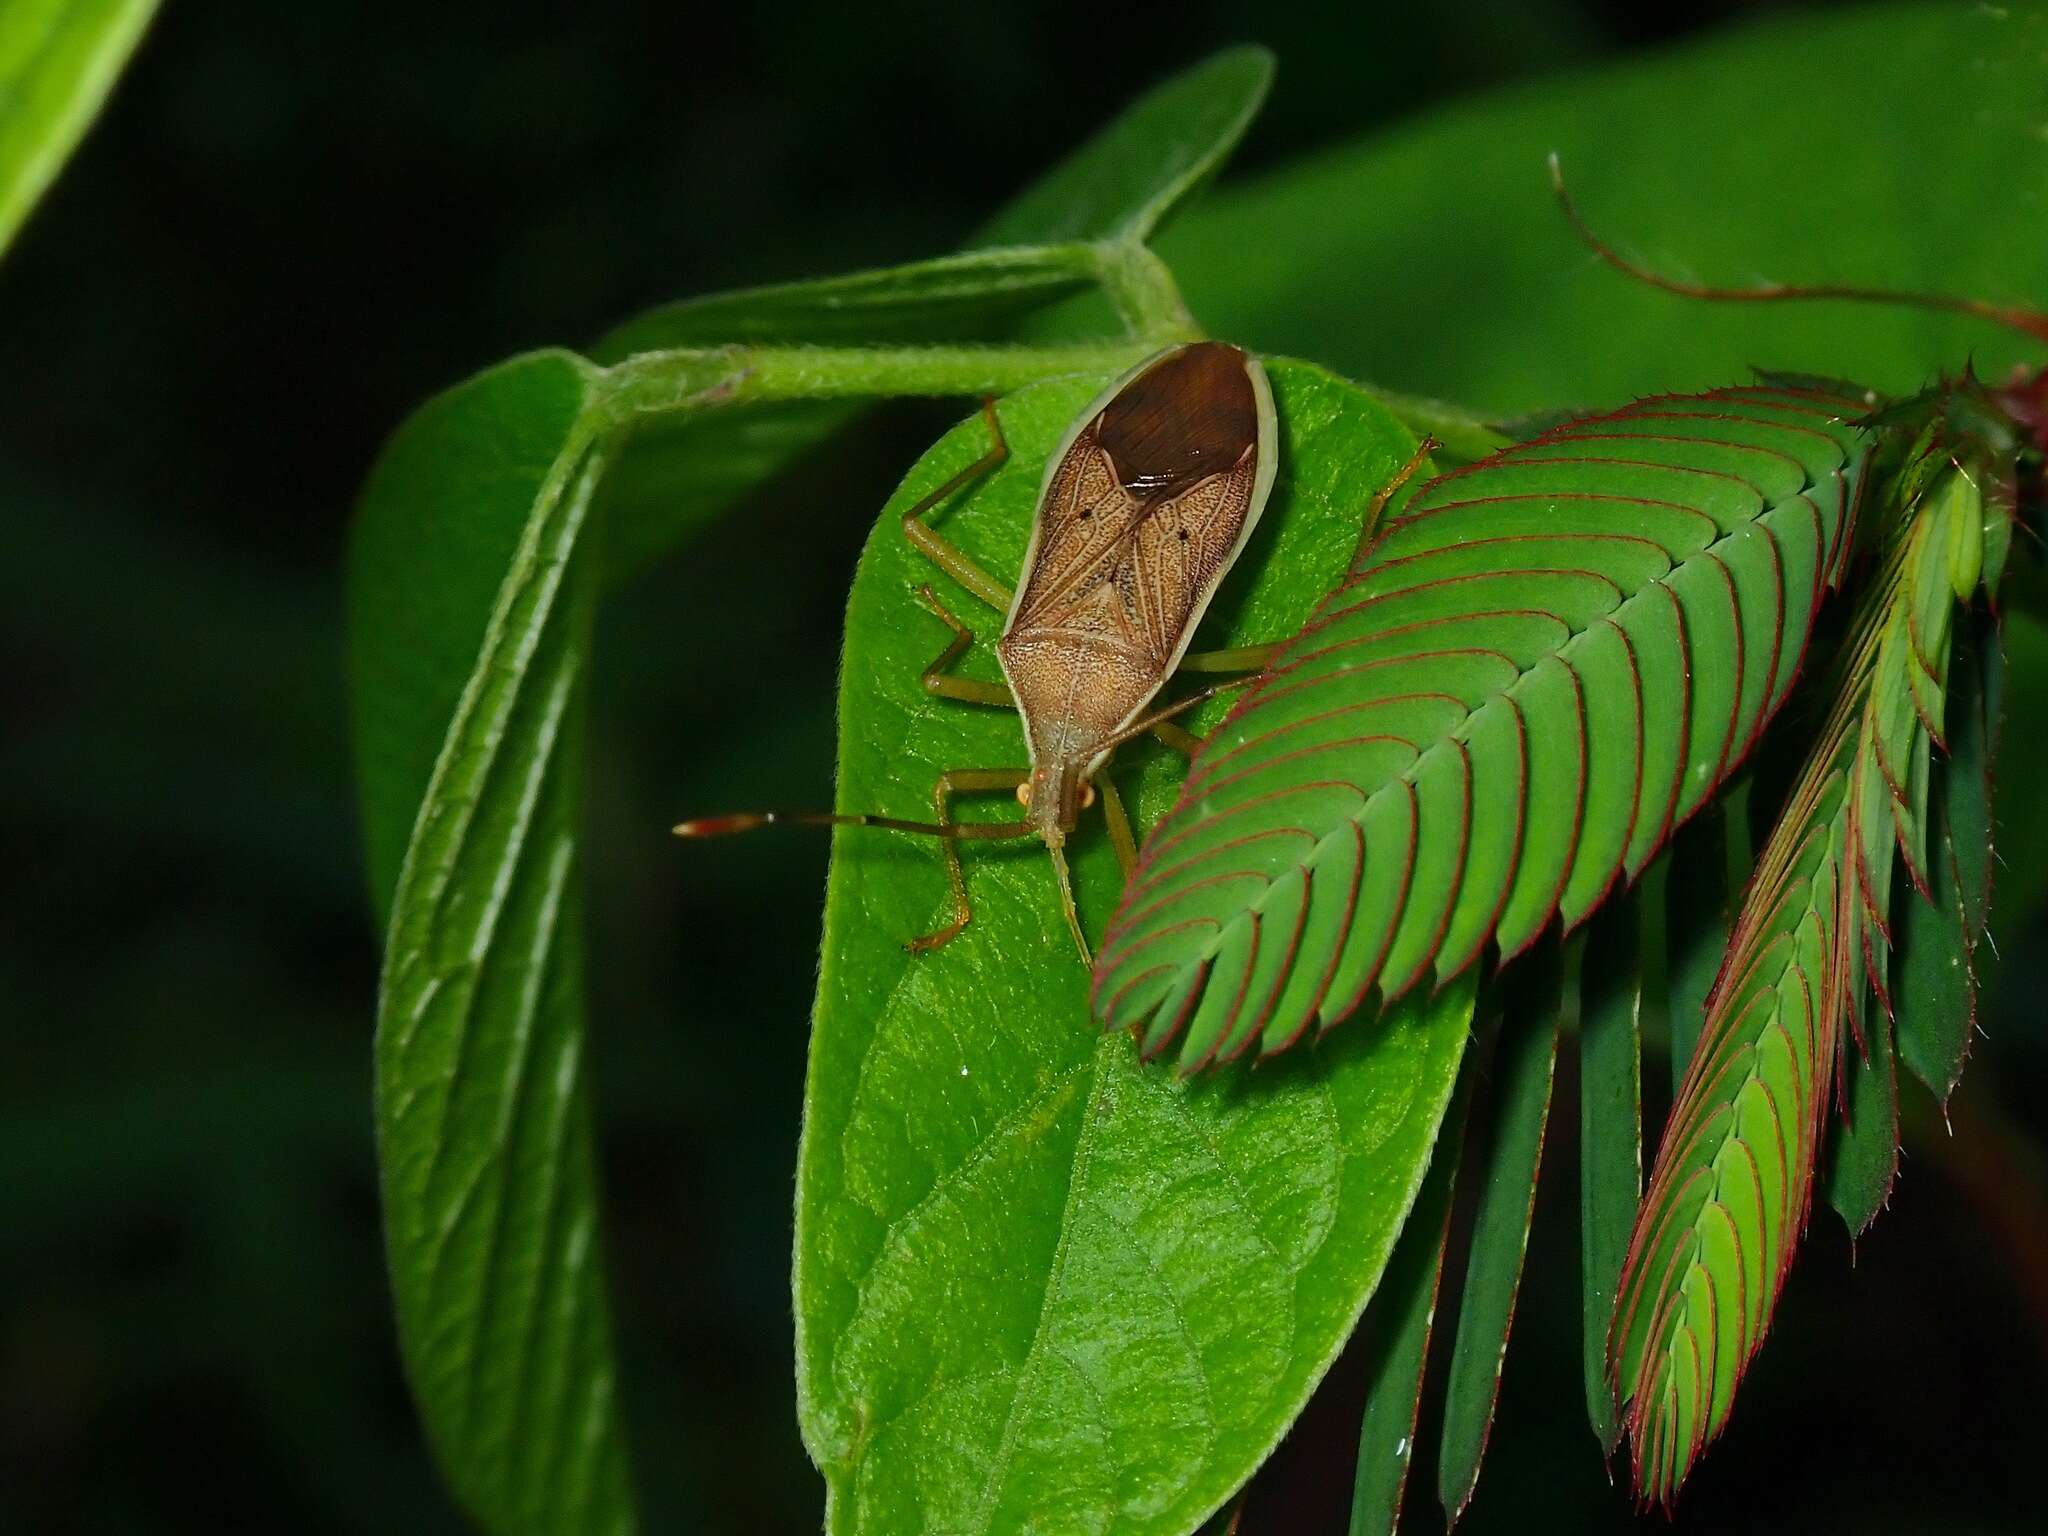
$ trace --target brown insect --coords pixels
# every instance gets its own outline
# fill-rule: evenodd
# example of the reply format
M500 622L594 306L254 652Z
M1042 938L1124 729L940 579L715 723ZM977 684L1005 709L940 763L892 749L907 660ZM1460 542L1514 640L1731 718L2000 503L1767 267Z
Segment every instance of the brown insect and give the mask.
M1008 452L992 402L983 408L993 441L988 453L905 512L901 524L910 543L959 584L1006 616L996 649L1008 687L954 676L948 670L973 645L974 635L925 585L919 599L953 631L953 638L921 675L927 693L973 703L1014 706L1022 716L1029 768L949 770L934 784L934 823L864 814L750 814L689 820L674 828L683 837L719 835L782 821L881 827L940 837L955 905L954 921L909 943L913 951L933 950L958 935L972 918L956 842L1037 835L1052 853L1066 918L1084 958L1089 956L1063 851L1081 810L1101 798L1110 836L1127 874L1137 855L1128 817L1103 766L1116 745L1149 731L1184 751L1199 743L1169 720L1244 677L1211 686L1147 715L1146 709L1175 670L1255 672L1273 651L1269 645L1190 654L1191 635L1264 510L1277 466L1275 413L1261 364L1234 346L1204 341L1168 348L1116 380L1079 415L1049 462L1018 589L1013 593L925 522L933 508L1004 461ZM993 790L1014 790L1027 818L1005 823L956 823L949 814L952 795Z

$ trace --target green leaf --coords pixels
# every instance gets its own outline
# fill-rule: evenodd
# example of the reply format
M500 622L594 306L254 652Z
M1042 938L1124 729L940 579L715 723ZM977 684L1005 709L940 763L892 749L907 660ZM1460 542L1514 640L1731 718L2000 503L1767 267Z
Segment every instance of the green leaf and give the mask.
M1465 1140L1466 1112L1472 1091L1473 1066L1468 1060L1446 1117L1425 1180L1362 1328L1367 1332L1365 1372L1369 1392L1362 1417L1349 1528L1350 1536L1392 1536L1397 1528L1414 1451L1422 1392L1450 1229L1453 1198Z
M351 597L361 762L376 893L392 891L375 1052L378 1144L387 1242L402 1354L430 1439L458 1496L484 1529L499 1533L626 1532L635 1525L616 1410L613 1361L596 1216L596 1183L583 1043L579 819L581 707L597 565L586 533L603 460L590 425L591 371L566 353L516 359L429 403L394 440L371 479L358 522ZM413 808L418 812L393 885L391 866Z
M1980 523L1986 506L1970 473L1944 468L1969 446L1929 431L1924 458L1942 478L1925 496L1889 487L1878 513L1877 569L1869 574L1827 693L1828 712L1747 888L1703 1028L1669 1121L1633 1235L1610 1330L1611 1360L1625 1407L1638 1493L1668 1505L1703 1447L1726 1423L1741 1374L1763 1338L1806 1217L1846 1019L1869 1048L1849 1087L1853 1122L1841 1142L1829 1196L1858 1231L1884 1202L1896 1165L1896 1097L1885 990L1894 850L1912 868L1921 854L1930 724L1940 722L1956 594L1970 591L1954 562L1959 533Z
M1266 96L1275 69L1271 53L1260 47L1240 47L1224 51L1147 92L1076 153L1015 200L973 238L974 246L997 246L1049 241L1147 240L1211 177L1237 144Z
M1542 957L1537 976L1522 975L1512 981L1492 1068L1494 1091L1489 1110L1485 1180L1480 1191L1447 1386L1439 1469L1439 1497L1449 1522L1455 1525L1473 1496L1489 1438L1535 1204L1542 1149L1548 1122L1559 1037L1577 1006L1576 985L1566 988L1555 955Z
M1307 626L1243 694L1194 766L1172 811L1150 834L1096 965L1095 1003L1109 1025L1140 1029L1148 1056L1175 1046L1184 1069L1249 1050L1282 1051L1312 1024L1327 1030L1370 1002L1464 973L1488 948L1512 960L1557 921L1568 931L1652 857L1673 826L1696 812L1748 753L1796 676L1819 601L1844 550L1867 449L1845 417L1862 404L1808 391L1762 388L1647 400L1607 416L1581 419L1430 483L1377 533ZM1304 935L1280 968L1257 966L1263 929Z
M1944 803L1955 853L1967 942L1973 953L1988 927L1997 829L1993 809L1997 757L2003 728L2005 664L2002 625L1996 614L1979 614L1961 624L1957 661L1952 681Z
M1159 243L1192 308L1214 332L1274 351L1300 351L1377 385L1459 401L1501 416L1737 382L1757 365L1825 372L1904 392L1971 357L1984 378L2037 356L2021 338L1969 319L1841 304L1708 305L1648 290L1595 263L1568 231L1551 194L1545 159L1555 150L1594 229L1664 271L1714 282L1841 280L2010 301L2048 300L2048 241L2015 238L2010 210L2048 207L2040 59L2048 41L2048 12L2026 0L2011 5L1897 4L1770 14L1665 51L1505 89L1216 193Z
M512 557L544 488L562 473L561 458L596 390L591 368L570 352L546 351L510 360L432 399L388 443L366 485L353 529L348 577L351 678L358 774L373 900L381 919L388 919L392 893L423 795Z
M1980 613L1960 624L1946 720L1948 753L1935 772L1929 831L1928 890L1924 899L1908 899L1898 915L1894 986L1898 1055L1944 1105L1959 1080L1977 1023L1976 951L1988 920L1993 832L1991 810L1992 768L1997 736L1995 671L1999 664L1999 639L1995 619Z
M1590 1422L1604 1453L1611 1455L1622 1433L1607 1356L1608 1326L1641 1191L1642 1169L1642 1038L1646 988L1642 962L1643 904L1653 895L1647 881L1641 889L1594 920L1583 946L1580 1049L1581 1260L1584 1386Z
M1416 1193L1463 1051L1472 993L1460 987L1265 1071L1185 1083L1138 1065L1131 1040L1097 1033L1043 849L1035 843L970 845L963 853L975 920L951 945L912 957L903 941L937 927L950 908L938 854L929 842L872 828L836 831L799 1167L796 1274L800 1423L826 1478L831 1531L1187 1531L1246 1479L1295 1416L1370 1296ZM927 696L918 675L949 635L913 596L928 581L982 633L965 673L995 677L988 643L998 622L909 549L897 525L902 508L983 453L987 431L971 418L924 457L883 512L856 574L841 695L840 806L901 816L928 816L939 771L1022 761L1016 715ZM1257 533L1203 624L1201 646L1263 639L1297 625L1349 555L1362 502L1411 449L1408 434L1371 400L1318 368L1269 363L1284 444L1278 482ZM1002 577L1017 570L1046 458L1103 376L1036 384L1000 404L1011 458L934 519L941 532ZM1141 824L1167 803L1182 766L1149 741L1123 750L1113 771ZM1100 827L1085 821L1071 848L1082 913L1099 924L1120 879ZM968 800L961 816L1005 814Z
M1873 1224L1889 1198L1899 1165L1899 1106L1891 1021L1881 1009L1868 1009L1862 1021L1864 1049L1860 1056L1852 1055L1846 1065L1846 1113L1837 1135L1825 1195L1853 1236L1859 1236Z
M1934 845L1929 860L1927 896L1908 899L1897 915L1893 990L1897 1016L1897 1048L1899 1057L1944 1105L1959 1080L1976 1022L1976 975L1947 808L1938 802L1931 812L1929 830Z
M121 70L156 10L156 0L10 0L0 8L0 251L4 251L103 106Z

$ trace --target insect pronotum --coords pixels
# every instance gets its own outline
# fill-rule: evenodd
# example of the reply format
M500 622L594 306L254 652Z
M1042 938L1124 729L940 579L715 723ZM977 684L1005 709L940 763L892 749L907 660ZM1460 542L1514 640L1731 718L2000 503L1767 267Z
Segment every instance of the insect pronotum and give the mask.
M933 823L858 813L751 813L686 821L674 829L682 837L721 835L782 821L879 827L939 837L953 897L954 920L908 943L913 952L935 949L960 934L972 917L956 842L1038 836L1052 855L1066 920L1084 959L1089 957L1063 849L1081 811L1100 798L1113 845L1127 874L1137 854L1127 815L1103 767L1116 745L1149 731L1184 752L1199 744L1170 719L1247 676L1215 684L1148 714L1146 709L1176 670L1253 673L1270 658L1271 645L1190 653L1193 632L1264 511L1277 468L1275 412L1265 372L1257 361L1228 343L1204 341L1167 348L1115 380L1077 416L1048 462L1018 586L1013 592L930 526L925 517L955 493L1000 465L1009 452L991 402L983 408L992 439L990 451L902 514L904 536L935 565L1005 618L996 649L1007 686L953 676L949 669L972 646L975 634L924 585L917 595L954 635L921 676L927 693L966 702L1015 708L1021 716L1029 767L948 770L933 785ZM1027 814L1020 821L958 824L949 813L954 794L1012 790Z

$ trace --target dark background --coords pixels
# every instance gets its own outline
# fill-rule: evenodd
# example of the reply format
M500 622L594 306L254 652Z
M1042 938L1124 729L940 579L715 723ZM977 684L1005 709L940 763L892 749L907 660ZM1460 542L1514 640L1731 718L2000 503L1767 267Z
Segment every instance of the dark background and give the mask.
M302 0L288 6L170 6L92 137L0 267L0 1432L0 1528L40 1532L212 1531L224 1519L304 1532L456 1530L406 1401L392 1342L375 1204L367 1056L376 969L349 784L338 576L352 497L382 437L426 394L518 349L585 339L645 304L698 291L939 253L1153 79L1226 43L1255 38L1280 53L1280 87L1236 165L1252 170L1462 92L1687 34L1746 7L1550 3L1286 10L1270 4L1184 5L1167 22L1127 6L849 6L792 0L769 11L631 3L374 6ZM658 830L684 810L827 800L839 607L868 516L944 414L905 407L840 438L631 592L605 620L592 771L593 978L609 1229L631 1431L654 1531L815 1529L822 1490L794 1430L787 1278L791 1181L824 843L765 839L676 855ZM1823 1215L1731 1432L1691 1487L1680 1530L2036 1530L2048 1314L2042 1180L2041 926L2005 913L2006 959L1952 1139L1918 1125L1893 1213L1856 1252ZM1628 1527L1626 1497L1608 1486L1579 1409L1569 1136L1555 1150L1498 1431L1468 1529ZM1328 1529L1349 1485L1343 1372L1332 1395L1253 1498L1245 1530Z

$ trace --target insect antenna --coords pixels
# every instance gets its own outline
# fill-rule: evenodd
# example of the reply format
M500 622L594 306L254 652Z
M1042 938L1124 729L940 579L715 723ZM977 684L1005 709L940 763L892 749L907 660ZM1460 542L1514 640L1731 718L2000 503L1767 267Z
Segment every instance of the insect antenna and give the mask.
M1920 308L1967 315L2002 325L2042 342L2048 342L2048 314L2023 307L1947 295L1836 284L1795 285L1769 282L1746 288L1722 287L1688 282L1661 274L1622 255L1588 227L1567 190L1558 155L1551 153L1548 163L1553 186L1563 214L1577 236L1598 259L1636 281L1683 297L1722 302L1763 302L1834 300Z
M697 839L726 836L778 825L873 827L951 840L1001 840L1031 836L1036 829L1030 821L990 823L940 823L909 820L864 813L798 812L763 811L694 818L676 824L671 830L676 837Z

